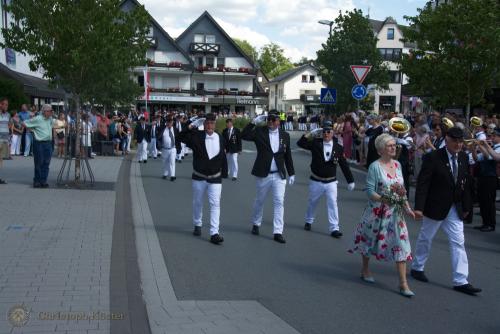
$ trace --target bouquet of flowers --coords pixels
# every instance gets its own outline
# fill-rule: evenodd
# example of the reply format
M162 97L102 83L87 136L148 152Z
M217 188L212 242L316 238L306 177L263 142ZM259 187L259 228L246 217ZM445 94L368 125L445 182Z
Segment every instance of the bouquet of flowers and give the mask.
M405 186L399 183L394 183L389 186L390 187L386 187L382 190L382 194L381 194L383 202L387 203L387 204L395 206L398 210L402 210L405 208L407 200Z

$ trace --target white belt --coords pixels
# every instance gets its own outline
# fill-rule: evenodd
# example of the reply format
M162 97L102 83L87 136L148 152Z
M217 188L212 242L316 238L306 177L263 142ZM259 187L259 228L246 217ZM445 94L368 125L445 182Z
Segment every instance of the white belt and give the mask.
M205 175L194 170L193 169L193 174L197 176L202 177L206 179L213 179L217 178L221 176L221 172L219 172L213 175Z

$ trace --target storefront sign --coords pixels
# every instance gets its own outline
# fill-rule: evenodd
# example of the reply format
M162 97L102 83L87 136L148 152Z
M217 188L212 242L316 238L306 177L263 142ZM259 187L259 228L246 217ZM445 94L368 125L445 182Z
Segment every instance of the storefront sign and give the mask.
M236 102L236 104L243 105L258 105L262 103L259 100L255 99L237 99Z
M208 102L208 101L207 97L203 96L198 96L194 97L190 96L177 96L157 95L150 95L148 101L152 101L152 102L156 101L167 102L204 102L202 103ZM144 100L144 96L142 96L142 100Z

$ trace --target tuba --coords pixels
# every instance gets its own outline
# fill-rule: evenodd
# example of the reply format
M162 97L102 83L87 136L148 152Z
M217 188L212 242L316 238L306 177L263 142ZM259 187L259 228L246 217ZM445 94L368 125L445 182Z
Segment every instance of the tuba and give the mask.
M388 124L390 131L391 131L398 134L399 135L403 135L408 133L411 129L411 125L405 118L399 117L394 117L389 120L389 124ZM397 144L396 149L396 160L398 160L402 151L402 147L401 144Z
M446 117L442 117L441 121L442 123L446 128L448 130L453 127L454 127L454 122L450 119Z

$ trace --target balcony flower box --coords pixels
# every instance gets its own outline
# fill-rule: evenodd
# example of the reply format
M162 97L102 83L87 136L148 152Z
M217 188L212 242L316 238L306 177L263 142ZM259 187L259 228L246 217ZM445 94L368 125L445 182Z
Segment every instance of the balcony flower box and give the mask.
M228 95L229 93L230 92L226 89L220 89L217 91L217 95Z
M172 61L168 63L168 67L179 68L183 67L182 66L182 63L177 61Z
M245 73L249 73L250 71L250 69L246 67L240 67L238 70L238 72Z
M180 92L180 88L176 88L178 87L174 88L169 88L168 87L167 92L172 93L176 93Z
M217 67L217 71L220 72L222 72L227 71L227 70L224 65L218 65Z
M150 66L154 66L155 65L155 61L151 59L147 59L147 65Z
M243 91L239 91L238 94L238 95L242 96L246 96L250 95L250 92L242 90Z

